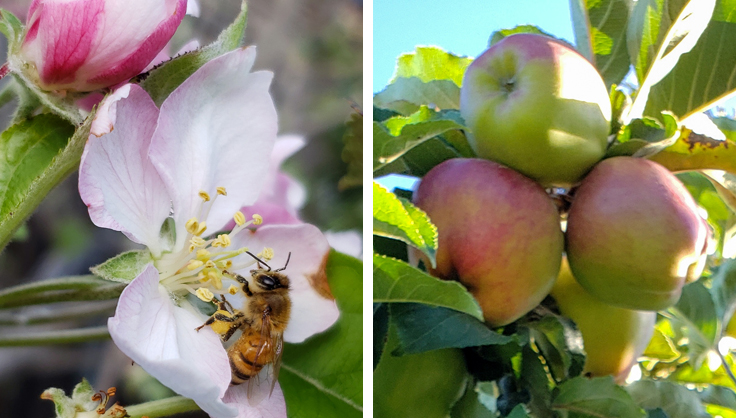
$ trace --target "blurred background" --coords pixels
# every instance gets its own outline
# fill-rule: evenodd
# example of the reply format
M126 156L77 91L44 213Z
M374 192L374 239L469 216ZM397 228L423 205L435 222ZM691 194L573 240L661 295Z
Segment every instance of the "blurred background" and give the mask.
M347 124L356 103L362 103L362 0L249 0L246 43L259 46L255 69L268 69L275 74L271 90L279 114L280 134L297 134L307 138L307 145L285 163L284 169L306 188L308 197L301 213L302 219L326 231L331 242L339 250L356 256L361 254L362 190L360 186L338 188L338 182L349 170L342 158ZM109 341L86 344L0 348L0 417L48 418L54 416L53 403L39 399L40 394L48 387L62 388L68 393L85 376L95 389L119 388L113 402L129 405L174 395L134 364ZM90 267L135 246L120 233L95 227L91 222L77 191L77 177L73 174L49 194L10 245L0 253L0 289L36 280L89 273ZM13 325L26 317L53 313L54 306L39 306L16 310L0 310L0 334L105 325L117 305L115 301L77 303L82 318L49 324ZM200 0L200 17L186 16L171 43L170 53L174 53L193 39L204 45L214 40L239 12L240 0ZM24 21L31 0L0 0L0 6ZM0 108L0 131L6 129L15 108L13 103ZM0 35L0 63L4 63L8 42ZM205 413L189 413L185 417L207 417ZM9 77L0 81L0 88L9 81Z

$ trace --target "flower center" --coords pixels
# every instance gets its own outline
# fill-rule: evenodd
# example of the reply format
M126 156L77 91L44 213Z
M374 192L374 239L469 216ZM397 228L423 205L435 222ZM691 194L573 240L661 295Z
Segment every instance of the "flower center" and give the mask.
M203 237L207 229L207 217L218 196L227 196L225 188L219 186L213 198L205 191L198 192L201 201L197 211L198 215L188 220L185 225L188 245L179 251L165 254L154 263L159 272L160 282L172 294L182 294L191 293L206 302L211 302L217 293L223 293L223 279L234 280L231 272L252 266L257 261L251 257L244 261L236 263L232 259L250 250L246 247L231 249L231 238L243 231L250 225L259 225L264 221L260 215L254 214L248 222L241 210L232 215L236 226L228 233L223 233L207 239ZM261 259L267 261L273 258L273 249L266 248L257 256ZM231 285L225 291L233 295L242 290L239 286Z

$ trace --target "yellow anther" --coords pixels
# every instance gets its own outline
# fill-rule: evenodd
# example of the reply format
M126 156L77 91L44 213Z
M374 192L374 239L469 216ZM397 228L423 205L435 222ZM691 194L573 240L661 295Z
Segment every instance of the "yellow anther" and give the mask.
M211 280L214 286L218 290L222 288L222 284L221 277L216 271L209 271L207 274L208 279Z
M210 197L208 193L204 191L199 191L198 195L204 202L208 202L210 199Z
M200 237L196 236L195 236L190 239L190 243L194 248L203 247L205 244L206 246L206 241Z
M213 247L227 247L231 245L231 241L229 235L227 234L220 234L212 244Z
M190 219L185 223L185 229L190 233L194 234L194 233L197 229L199 224L197 219L195 218L197 217L194 217Z
M205 276L204 272L200 271L197 276L197 278L201 281L199 282L203 282L203 283L209 280L209 278Z
M244 214L240 211L238 211L234 214L233 218L237 225L240 226L241 226L245 224L245 218Z
M211 302L214 297L214 295L211 291L206 288L199 287L195 292L197 297L202 300L206 302Z
M232 295L234 295L238 292L238 288L234 285L231 285L228 289L228 293Z
M263 223L263 218L261 215L257 214L253 214L252 216L253 222L255 225L259 225Z
M226 270L230 268L233 264L232 260L229 259L224 261L219 261L217 264L220 269Z
M225 196L227 196L226 188L221 186L216 188L217 192L217 194Z
M215 262L211 260L207 260L204 265L206 266L204 267L209 269L212 268L216 268L216 266Z
M196 254L196 258L202 261L206 261L210 259L209 258L210 252L205 249L199 249ZM202 238L196 237L200 239Z
M188 248L188 252L190 253L194 251L195 250L195 246L194 245L190 245Z
M206 229L206 222L201 222L193 233L193 234L197 236L201 236L202 234Z
M274 256L274 252L272 248L268 247L266 247L262 252L258 254L259 257L266 260L271 260Z
M187 264L187 269L190 271L192 271L202 266L203 266L204 263L202 261L198 260L190 260Z

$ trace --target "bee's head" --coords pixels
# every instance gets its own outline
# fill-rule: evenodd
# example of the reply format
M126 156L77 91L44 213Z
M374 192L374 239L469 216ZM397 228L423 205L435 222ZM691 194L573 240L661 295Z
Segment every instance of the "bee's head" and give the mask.
M264 291L273 291L279 289L289 289L289 280L287 276L281 273L273 271L257 270L253 276L258 287Z

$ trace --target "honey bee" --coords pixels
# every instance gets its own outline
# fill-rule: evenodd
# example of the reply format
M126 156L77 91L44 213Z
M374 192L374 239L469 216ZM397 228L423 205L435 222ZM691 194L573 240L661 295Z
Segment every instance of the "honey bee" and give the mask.
M262 260L250 252L246 252L258 262L258 268L250 271L252 283L244 277L234 273L224 272L242 284L242 289L248 298L242 311L233 308L224 295L220 295L222 301L215 299L218 310L202 325L195 329L198 331L205 326L210 325L214 331L218 333L223 341L228 341L236 331L242 330L241 337L227 349L227 353L231 368L231 385L238 385L248 381L248 394L250 398L254 385L251 381L267 364L272 366L269 376L272 392L278 377L283 351L283 334L289 321L291 304L289 296L289 278L281 272L287 268L290 258L290 252L284 267L274 270Z

